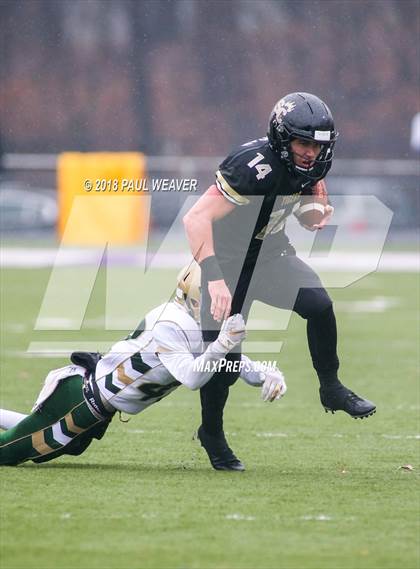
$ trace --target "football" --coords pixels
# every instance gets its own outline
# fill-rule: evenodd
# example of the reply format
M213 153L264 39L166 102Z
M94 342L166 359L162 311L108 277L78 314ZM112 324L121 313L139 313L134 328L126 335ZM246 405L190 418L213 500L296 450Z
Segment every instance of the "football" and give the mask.
M321 222L325 214L325 208L328 204L328 200L325 182L321 179L312 189L312 195L303 195L298 206L294 213L301 225L309 228Z

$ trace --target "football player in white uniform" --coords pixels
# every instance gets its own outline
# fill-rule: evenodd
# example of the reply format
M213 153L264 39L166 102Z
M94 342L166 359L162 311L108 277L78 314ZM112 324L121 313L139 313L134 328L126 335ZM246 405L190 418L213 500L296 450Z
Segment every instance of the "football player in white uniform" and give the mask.
M76 352L71 355L73 364L49 372L30 415L25 415L4 409L0 409L0 427L7 430L0 434L0 465L15 465L25 461L44 462L65 454L79 455L88 447L93 438L101 439L116 411L132 414L139 413L168 395L182 384L193 390L201 388L214 374L215 366L222 365L228 352L241 343L245 337L245 323L240 313L226 319L216 340L203 352L202 333L199 325L200 303L200 269L194 261L190 266L181 271L174 300L150 311L134 332L125 339L113 345L110 351L104 355ZM272 370L242 355L240 375L248 385L262 386L262 398L266 401L273 401L283 396L287 388L282 374L278 369ZM243 470L243 466L235 468L223 462L212 466L218 470Z

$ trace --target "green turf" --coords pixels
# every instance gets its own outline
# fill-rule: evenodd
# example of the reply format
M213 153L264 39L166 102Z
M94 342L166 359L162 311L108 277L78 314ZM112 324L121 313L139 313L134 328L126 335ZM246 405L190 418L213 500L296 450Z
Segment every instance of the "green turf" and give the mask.
M418 281L413 274L374 274L343 290L330 291L337 305L343 381L378 404L376 416L358 422L342 414L326 415L319 404L316 381L311 370L302 320L293 316L288 332L252 332L252 339L282 339L285 343L282 354L259 354L260 359L277 359L288 380L289 392L281 402L262 404L257 390L238 382L232 390L226 413L226 428L231 445L248 467L243 474L213 472L192 434L199 423L199 395L182 388L149 410L125 423L115 419L102 442L95 441L83 457L65 457L43 465L28 464L1 470L1 568L260 568L308 569L313 568L415 568L419 566L418 509L419 435L419 396L416 374L419 360L417 311ZM99 278L88 308L85 327L79 332L32 331L50 273L46 270L4 270L2 276L2 357L1 406L28 411L48 370L66 364L62 358L39 359L19 356L32 340L119 339L121 332L99 330L98 318L103 311L103 276ZM382 312L367 312L351 302L379 297L392 298L395 304ZM160 284L175 276L173 270L156 273L156 286L144 296L149 309L164 292ZM121 283L132 286L135 276L130 269L121 269ZM400 469L405 464L413 464L413 472Z

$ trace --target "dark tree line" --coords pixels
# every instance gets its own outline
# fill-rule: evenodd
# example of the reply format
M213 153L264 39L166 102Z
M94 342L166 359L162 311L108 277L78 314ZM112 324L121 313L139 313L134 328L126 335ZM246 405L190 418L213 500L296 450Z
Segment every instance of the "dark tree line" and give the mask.
M284 93L300 90L318 93L333 109L341 135L339 151L342 156L398 157L409 156L409 130L412 117L418 111L419 9L417 0L258 0L254 2L235 0L1 0L0 5L0 129L5 150L11 152L57 152L63 150L124 150L141 149L152 154L224 154L232 144L264 134L268 115L275 101Z

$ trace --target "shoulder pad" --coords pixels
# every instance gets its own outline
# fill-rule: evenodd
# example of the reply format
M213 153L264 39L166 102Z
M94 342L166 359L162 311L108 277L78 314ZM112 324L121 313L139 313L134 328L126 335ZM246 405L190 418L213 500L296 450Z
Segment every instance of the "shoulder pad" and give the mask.
M175 325L183 330L195 330L198 326L194 319L185 311L181 308L177 306L174 302L167 303L156 322L161 322L171 323Z
M236 205L245 205L249 203L249 196L258 195L262 195L266 192L268 187L272 185L274 180L274 171L277 165L273 163L273 155L269 147L267 139L263 138L252 141L243 145L231 153L220 165L219 169L216 173L216 184L220 192L230 201Z

